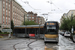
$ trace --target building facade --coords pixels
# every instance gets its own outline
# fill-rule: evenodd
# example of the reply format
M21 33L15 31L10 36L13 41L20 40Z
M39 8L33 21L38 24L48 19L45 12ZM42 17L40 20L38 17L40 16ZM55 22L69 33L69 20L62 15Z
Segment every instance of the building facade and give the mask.
M39 25L40 24L42 23L40 16L37 16L36 21Z
M45 20L43 16L42 18L41 16L42 22L41 24L45 24Z
M75 16L75 10L70 10L67 14L67 15L70 19L71 15Z
M10 27L11 15L11 11L12 9L11 4L12 6L11 1L13 0L0 0L0 10L3 10L1 11L0 12L1 15L0 16L1 22L0 20L1 26L2 28L9 27Z
M39 24L44 24L45 23L45 19L43 17L39 16L37 16L36 20L38 21L35 21Z
M14 0L0 0L0 22L1 28L10 28L10 23L12 19L15 26L22 25L22 24L24 20L24 14L25 16L25 20L27 17L27 12L23 9L21 5L19 4Z
M68 18L66 17L71 18L71 16L75 16L75 10L69 10L69 12L68 13L64 13L60 20L60 27L62 22L63 24L63 18Z
M37 16L37 14L32 12L29 12L27 13L28 21L34 21L39 24L44 24L45 22L44 18L40 16Z
M27 18L26 19L27 15L27 12L23 9L21 5L19 4L14 0L12 2L12 18L15 26L23 25L22 24L24 20L24 14L25 16L25 21Z
M36 23L37 14L32 12L29 12L27 13L28 21L35 21Z

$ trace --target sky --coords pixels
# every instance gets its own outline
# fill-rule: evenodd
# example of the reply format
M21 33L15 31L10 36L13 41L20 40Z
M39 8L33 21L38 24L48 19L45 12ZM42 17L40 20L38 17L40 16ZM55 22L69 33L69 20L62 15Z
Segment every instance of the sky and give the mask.
M69 10L75 10L75 0L16 0L25 10L26 11L28 12L31 11L38 14L38 16L42 16L46 19L48 19L48 21L58 21L60 24L60 20L62 16L64 13L68 13ZM44 15L43 16L43 14L44 14Z

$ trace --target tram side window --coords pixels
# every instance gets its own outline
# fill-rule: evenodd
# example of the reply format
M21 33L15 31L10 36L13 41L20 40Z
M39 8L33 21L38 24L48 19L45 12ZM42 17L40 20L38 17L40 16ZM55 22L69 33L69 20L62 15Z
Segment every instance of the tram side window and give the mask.
M18 33L21 33L21 31L22 30L18 29Z
M25 29L21 29L17 30L20 32L17 33L22 33L20 34L25 33Z
M43 34L44 33L44 29L42 27L40 30L40 34Z
M14 33L18 33L18 29L14 29Z
M35 29L31 29L30 28L29 33L33 33L34 34L35 33Z
M25 29L22 29L22 33L25 33Z
M19 33L20 34L25 33L25 29L14 29L14 33Z
M17 29L14 29L14 33L17 33Z
M36 29L36 34L40 33L39 32L39 28Z

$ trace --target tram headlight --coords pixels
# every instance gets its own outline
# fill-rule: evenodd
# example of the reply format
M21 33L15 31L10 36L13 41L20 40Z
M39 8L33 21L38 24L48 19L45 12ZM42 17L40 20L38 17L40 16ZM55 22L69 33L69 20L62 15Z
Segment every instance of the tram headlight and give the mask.
M44 35L45 37L47 36L45 35Z

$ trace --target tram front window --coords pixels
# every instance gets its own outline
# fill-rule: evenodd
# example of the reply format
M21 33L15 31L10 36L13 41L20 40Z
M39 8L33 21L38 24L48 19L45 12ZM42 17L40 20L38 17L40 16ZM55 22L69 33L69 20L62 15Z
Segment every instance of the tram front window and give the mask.
M47 26L47 33L45 34L56 34L56 27L54 26Z

